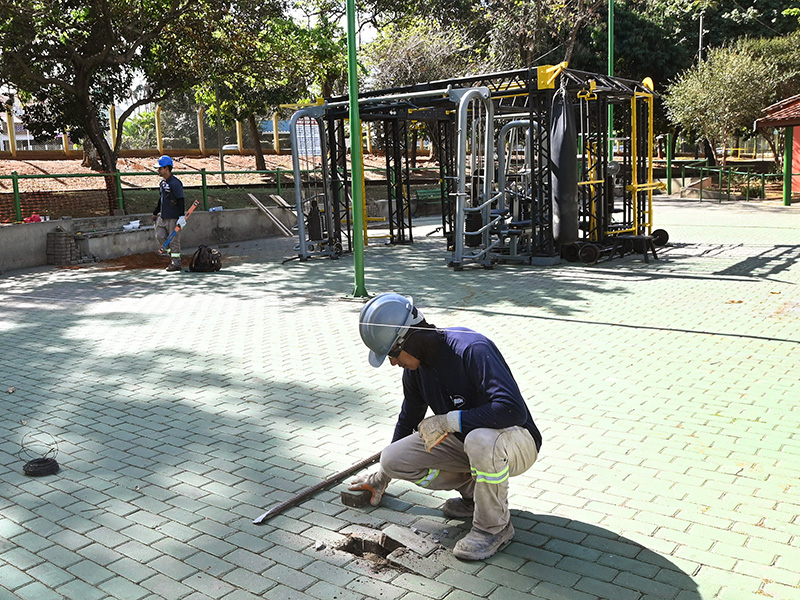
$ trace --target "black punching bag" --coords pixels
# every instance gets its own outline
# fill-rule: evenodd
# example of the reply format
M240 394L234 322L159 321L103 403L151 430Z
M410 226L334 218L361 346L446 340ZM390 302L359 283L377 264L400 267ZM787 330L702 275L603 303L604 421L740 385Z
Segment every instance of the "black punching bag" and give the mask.
M560 245L567 245L576 242L578 238L578 212L577 133L573 108L566 94L566 90L562 88L553 96L550 137L552 184L553 232L554 241Z
M318 208L318 204L316 200L311 200L311 205L307 220L307 225L308 237L310 241L319 241L323 239L322 228L322 215Z

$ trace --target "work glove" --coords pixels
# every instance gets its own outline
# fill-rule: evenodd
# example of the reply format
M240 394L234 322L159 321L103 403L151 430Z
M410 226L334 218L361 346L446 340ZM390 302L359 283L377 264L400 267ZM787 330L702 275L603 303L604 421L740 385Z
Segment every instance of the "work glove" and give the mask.
M451 411L442 415L436 415L423 419L418 426L418 432L422 439L426 449L429 453L434 447L440 443L451 433L461 431L460 415L461 411Z
M177 225L182 228L185 226L186 222L186 217L182 215L177 220Z
M352 491L367 490L371 492L372 496L370 502L371 506L378 506L388 485L391 480L385 473L380 466L376 471L362 476L352 481L348 489Z

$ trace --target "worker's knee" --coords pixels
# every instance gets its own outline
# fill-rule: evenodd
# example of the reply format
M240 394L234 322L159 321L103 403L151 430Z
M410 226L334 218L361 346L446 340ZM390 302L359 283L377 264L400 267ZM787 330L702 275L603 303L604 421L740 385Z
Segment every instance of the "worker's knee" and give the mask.
M390 444L381 451L380 464L384 472L390 477L394 479L402 478L405 473L406 469L407 460L405 460L404 454L397 444Z
M531 467L537 458L538 454L533 438L528 431L521 427L511 427L504 429L496 429L484 428L471 431L466 437L464 443L464 448L473 469L481 471L493 472L498 470L500 465L508 464L510 476L521 474Z
M498 441L502 430L486 428L473 429L464 439L464 449L472 464L473 459L487 458L494 455L498 448Z

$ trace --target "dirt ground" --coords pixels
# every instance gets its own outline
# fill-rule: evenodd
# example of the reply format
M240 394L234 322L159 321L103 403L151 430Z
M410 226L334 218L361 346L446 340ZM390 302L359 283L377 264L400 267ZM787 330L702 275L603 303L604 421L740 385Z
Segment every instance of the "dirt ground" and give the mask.
M105 188L104 179L88 168L81 166L81 159L59 160L29 160L24 158L0 160L0 176L8 176L15 172L20 175L72 175L68 177L41 177L19 180L20 192L101 189ZM156 159L152 157L138 158L119 158L118 168L123 175L122 182L124 188L156 187L159 180L155 165ZM218 155L199 157L171 155L175 163L175 171L185 174L180 177L185 185L201 185L201 169L211 172L221 172ZM224 161L224 171L255 171L255 157L247 155L225 154ZM364 155L365 179L384 179L385 157L377 155ZM252 173L231 173L224 176L228 185L258 184L264 181L263 175ZM265 156L267 170L280 170L290 172L293 168L291 154ZM13 191L11 179L0 178L0 193ZM435 164L426 157L421 157L418 161L418 167L431 167ZM208 185L217 185L221 183L219 175L207 175ZM126 173L142 174L142 177L133 176L125 177ZM152 173L152 179L144 175Z

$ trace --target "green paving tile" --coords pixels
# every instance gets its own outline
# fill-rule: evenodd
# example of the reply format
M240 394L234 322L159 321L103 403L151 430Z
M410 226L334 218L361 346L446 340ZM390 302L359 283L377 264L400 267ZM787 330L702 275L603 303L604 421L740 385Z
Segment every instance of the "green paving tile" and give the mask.
M793 291L800 282L800 263L786 262L774 278L763 275L779 243L795 246L800 214L794 207L657 201L657 220L676 241L648 266L629 257L596 266L513 267L453 274L441 262L443 240L418 234L408 247L369 246L370 288L415 290L438 325L462 324L489 333L505 354L546 436L542 456L530 472L511 482L516 540L486 564L459 563L448 554L441 593L451 600L468 600L477 591L455 583L487 568L535 580L529 593L487 579L490 600L589 598L574 579L604 583L612 571L667 587L643 591L640 600L661 589L678 589L676 600L707 598L741 600L757 594L761 571L776 575L764 592L783 598L798 559L780 527L800 523L800 510L785 490L800 451L800 418L793 403L796 375L792 353L798 342ZM399 484L382 508L359 511L340 508L337 490L328 490L259 528L249 522L261 512L378 448L390 438L399 401L399 370L369 368L356 333L359 303L342 299L353 275L348 260L281 264L250 258L228 265L224 291L206 277L165 281L156 274L47 269L0 278L0 320L13 328L3 332L0 366L13 374L21 363L35 366L36 379L16 378L17 393L7 397L11 420L0 428L0 455L16 456L22 420L44 402L68 469L50 481L23 480L15 469L0 470L0 510L15 528L3 543L0 564L24 570L47 561L64 569L86 558L115 573L95 589L112 598L155 599L160 594L124 579L123 564L139 582L154 576L145 563L163 557L221 579L242 568L258 577L280 564L263 555L280 547L357 577L342 589L353 598L429 598L440 593L393 586L397 573L374 573L356 561L310 550L317 540L331 541L350 522L411 525L441 504L437 497ZM268 592L278 598L322 598L337 589L320 581L298 591L275 581ZM150 325L163 307L175 307L178 341ZM170 342L175 359L174 369L159 361L154 349ZM131 526L133 540L102 550L95 538L111 544ZM34 306L18 299L25 293L61 299ZM63 545L30 523L62 528ZM69 376L55 379L49 369L55 359L69 367ZM253 599L252 590L227 591L224 600ZM41 549L20 527L50 543ZM124 296L108 281L130 282ZM190 587L183 599L209 597ZM327 348L337 348L337 361L325 360ZM274 464L274 482L266 476L265 464ZM325 323L326 343L320 346L320 323Z

